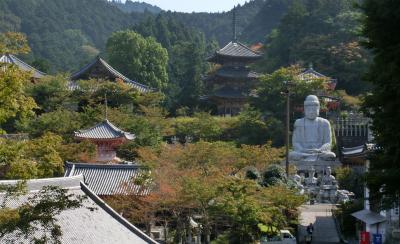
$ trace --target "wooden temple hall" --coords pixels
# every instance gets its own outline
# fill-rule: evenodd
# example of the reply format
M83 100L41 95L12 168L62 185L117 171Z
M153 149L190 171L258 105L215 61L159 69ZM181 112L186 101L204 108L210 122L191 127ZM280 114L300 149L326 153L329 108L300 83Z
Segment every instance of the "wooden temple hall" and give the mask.
M221 49L216 51L207 61L220 65L220 67L206 78L205 83L209 91L207 95L202 97L202 99L207 100L216 105L218 114L222 116L234 116L239 114L251 95L252 90L255 88L256 82L260 75L250 70L248 66L249 64L261 59L262 55L258 52L251 49L237 40L236 33L236 9L233 12L233 40Z

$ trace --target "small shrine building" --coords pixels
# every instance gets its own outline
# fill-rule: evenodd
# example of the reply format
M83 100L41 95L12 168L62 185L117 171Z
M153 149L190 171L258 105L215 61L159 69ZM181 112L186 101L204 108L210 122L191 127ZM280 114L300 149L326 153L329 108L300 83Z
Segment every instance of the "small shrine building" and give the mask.
M94 161L100 163L116 163L121 161L116 155L116 147L129 141L134 140L135 135L121 130L114 125L106 119L103 121L88 129L82 130L75 132L75 138L81 141L88 140L97 145L97 153L96 157Z

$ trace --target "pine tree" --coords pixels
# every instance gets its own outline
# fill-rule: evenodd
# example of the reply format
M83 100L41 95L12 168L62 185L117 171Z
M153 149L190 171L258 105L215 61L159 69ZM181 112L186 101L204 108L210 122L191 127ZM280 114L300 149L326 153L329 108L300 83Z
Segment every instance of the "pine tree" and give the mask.
M366 78L374 85L373 93L367 97L364 105L367 113L373 120L373 128L376 142L380 149L374 155L371 161L370 172L368 176L368 184L371 191L371 196L376 200L385 200L380 202L387 204L379 207L391 207L393 203L398 202L400 191L400 182L398 178L400 174L400 129L399 127L400 115L399 111L400 103L400 34L398 31L400 28L400 2L391 0L366 0L362 6L366 16L364 22L364 36L368 38L365 44L372 52L374 56L373 64L370 68Z

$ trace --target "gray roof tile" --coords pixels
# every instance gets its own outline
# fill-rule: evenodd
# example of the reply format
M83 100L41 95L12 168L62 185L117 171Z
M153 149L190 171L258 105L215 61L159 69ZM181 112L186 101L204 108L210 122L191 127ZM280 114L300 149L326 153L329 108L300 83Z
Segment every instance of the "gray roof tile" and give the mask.
M105 120L88 129L75 132L75 137L81 139L111 139L124 138L128 140L133 140L136 136L132 134L121 130L107 120Z
M134 180L142 176L145 169L139 165L115 164L99 164L77 163L65 163L65 177L83 174L85 183L98 195L134 194L149 194L149 189L143 189L142 187L135 184Z
M31 180L27 182L29 191L28 194L22 196L15 199L8 199L6 203L6 207L14 208L19 206L23 203L38 190L45 186L58 186L68 190L68 192L77 195L85 195L89 197L84 200L82 207L75 209L66 210L56 216L57 222L61 227L62 233L61 242L67 244L79 244L83 243L90 244L103 244L118 243L122 244L143 243L157 243L148 236L117 213L102 200L90 189L82 182L84 176L80 175L79 176L59 178ZM0 243L29 243L26 238L17 235L16 231L1 238ZM17 181L0 181L0 184L16 184ZM0 201L3 200L4 195L0 193ZM37 235L42 234L38 230Z
M138 82L132 80L123 75L106 62L106 61L99 57L98 56L95 60L85 66L80 70L72 75L70 79L74 81L82 79L86 79L90 78L90 74L92 70L100 68L100 69L104 69L108 73L110 77L108 78L114 78L112 79L118 78L122 80L128 85L142 93L145 93L153 91L153 89L149 87Z
M21 70L29 72L33 72L32 77L35 78L39 79L44 77L46 75L45 73L38 70L27 64L13 55L9 54L6 54L0 57L0 63L6 63L15 65L21 69Z
M212 57L208 58L208 61L216 61L218 56L220 56L230 58L237 58L254 59L258 59L262 57L262 55L258 52L254 51L245 45L239 42L231 42L226 45L226 46L219 50L215 52L215 53Z

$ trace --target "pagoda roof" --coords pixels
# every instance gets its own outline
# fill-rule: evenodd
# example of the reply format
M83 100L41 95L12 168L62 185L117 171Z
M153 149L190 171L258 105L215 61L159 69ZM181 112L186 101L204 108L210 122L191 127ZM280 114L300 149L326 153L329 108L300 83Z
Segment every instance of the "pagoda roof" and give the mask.
M135 137L135 135L121 130L114 125L106 119L106 120L103 121L88 129L75 132L75 137L81 139L113 139L124 138L128 140L133 140Z
M123 75L106 62L106 61L99 57L98 57L90 63L86 65L80 70L72 75L70 78L73 81L80 80L84 80L92 78L98 78L98 76L93 75L92 72L99 70L105 73L104 77L100 77L106 79L120 79L133 88L137 89L139 92L146 93L154 90L148 86L132 80Z
M221 57L231 58L252 59L258 59L262 57L261 53L258 52L251 49L245 45L239 42L235 41L230 41L226 46L219 50L215 52L215 54L209 58L208 57L208 61L216 61L218 60L218 56Z
M84 178L84 183L90 187L97 195L107 195L130 194L148 194L150 189L141 190L141 186L135 184L134 181L142 176L147 169L137 164L100 164L78 163L71 163L67 162L65 165L65 177L69 177L83 174Z
M206 97L210 98L215 97L213 98L218 98L237 99L245 99L249 96L248 95L246 92L239 90L234 89L228 86L226 86L218 89L212 94Z
M42 78L47 75L46 74L46 73L40 71L31 66L19 59L15 56L11 54L5 54L0 57L0 63L4 63L11 64L15 65L20 69L27 72L31 72L32 73L32 77L38 79Z
M217 70L217 73L216 71L215 75L223 78L238 79L256 79L260 77L260 74L256 73L257 72L252 71L248 68L241 66L237 67L233 66L224 66Z
M84 177L81 175L70 177L52 178L28 180L27 183L27 192L20 196L13 198L9 197L5 199L5 194L0 193L0 201L5 203L5 206L14 209L28 202L29 198L35 195L45 186L55 186L67 190L67 194L86 197L81 206L77 208L64 210L55 216L57 225L58 224L62 232L61 243L75 244L86 243L96 243L100 244L117 243L125 244L136 243L158 243L147 235L119 214L108 205L86 185L83 182ZM19 231L15 231L5 235L0 238L0 243L30 243L28 238ZM21 181L13 180L0 181L0 185L14 185ZM44 235L42 226L37 226L38 228L33 237L39 238L42 233Z

